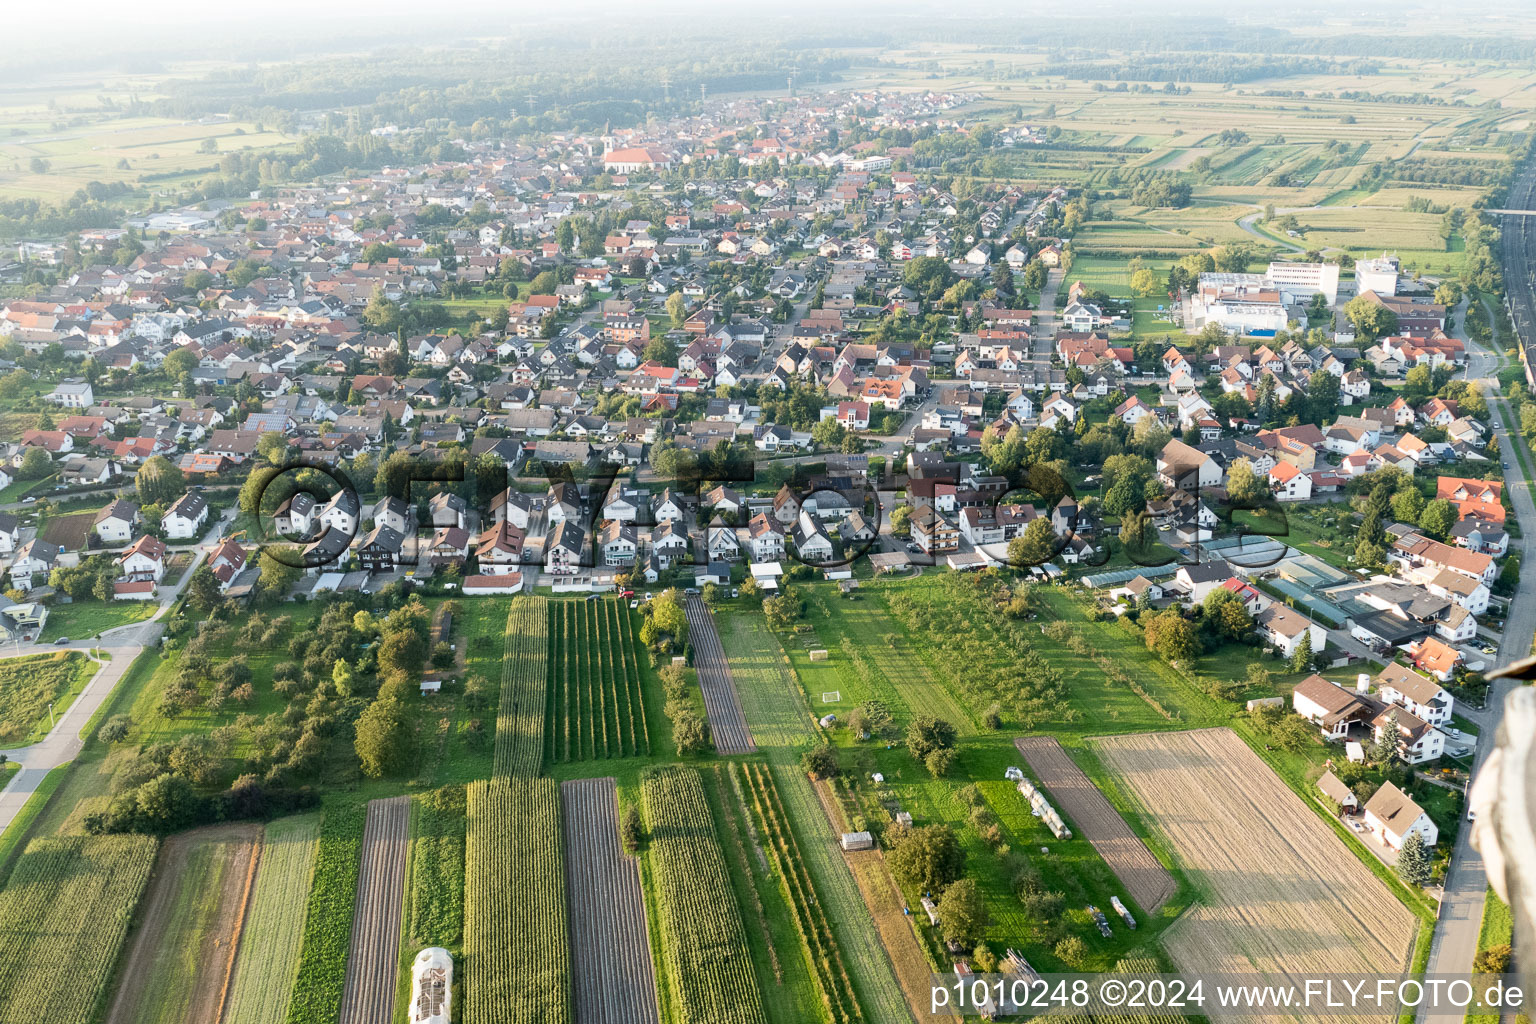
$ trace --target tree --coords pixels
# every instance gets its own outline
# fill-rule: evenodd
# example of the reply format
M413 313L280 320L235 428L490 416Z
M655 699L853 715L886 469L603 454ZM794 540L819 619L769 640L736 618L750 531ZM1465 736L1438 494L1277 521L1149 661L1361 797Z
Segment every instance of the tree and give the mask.
M1367 342L1373 342L1383 336L1392 334L1397 329L1397 317L1392 311L1380 303L1364 296L1358 296L1345 305L1345 315L1362 339Z
M25 370L18 368L0 378L0 397L11 399L19 398L25 394L31 385L33 379L29 373Z
M110 717L100 728L97 735L100 741L108 744L120 742L126 738L133 722L127 715L119 714Z
M383 698L373 701L359 718L356 725L355 750L361 762L363 772L371 778L379 778L399 772L410 763L412 751L412 736L404 705L397 698Z
M960 877L964 869L965 852L952 828L948 825L937 824L900 831L887 859L895 876L905 884L926 891L940 891Z
M1428 503L1419 517L1418 524L1429 536L1442 541L1446 539L1457 520L1457 508L1447 499L1436 499Z
M954 747L958 733L952 724L930 715L920 715L909 724L905 737L906 746L913 757L923 762L933 750Z
M863 718L864 727L872 737L889 736L895 725L894 717L886 704L878 699L870 699L861 704L856 710Z
M1430 858L1421 833L1413 830L1405 840L1398 854L1396 869L1399 876L1406 884L1423 887L1432 879L1432 868Z
M1079 936L1069 935L1058 942L1053 951L1058 960L1072 967L1081 967L1086 961L1090 952L1087 946Z
M1366 753L1373 764L1382 765L1390 764L1397 751L1400 734L1398 713L1395 707L1388 711L1387 719L1379 729Z
M835 750L829 745L823 744L806 751L801 757L801 767L812 779L831 779L840 774L840 766Z
M23 455L21 464L18 469L18 475L23 479L36 480L46 476L52 471L52 461L47 451L40 446L29 446Z
M620 837L626 851L632 855L638 853L644 837L644 832L639 812L635 805L631 804L625 810L620 822Z
M186 489L185 478L181 470L163 456L152 456L141 465L135 476L135 489L141 504L167 505L179 499Z
M188 584L187 602L193 610L205 614L217 605L221 597L220 583L212 570L205 561L193 572Z
M1311 631L1309 627L1303 632L1290 657L1289 666L1292 673L1299 673L1310 669L1313 653Z
M1405 523L1417 524L1424 510L1426 503L1424 497L1417 487L1406 487L1394 494L1391 500L1391 509L1393 518Z
M1007 552L1009 565L1020 568L1042 565L1055 556L1060 546L1052 521L1043 516L1030 521L1023 532L1009 541Z
M1266 480L1255 471L1250 460L1246 458L1240 458L1233 461L1228 470L1227 490L1233 505L1238 508L1258 508L1261 500L1269 496L1269 488Z
M686 299L681 292L675 292L668 296L665 304L666 310L674 325L680 327L684 324L688 316Z
M267 431L260 434L257 441L257 454L268 463L274 465L281 465L286 455L288 447L288 436L280 431Z
M1198 631L1176 608L1170 607L1161 612L1147 622L1144 635L1146 646L1169 662L1184 662L1197 656L1201 649Z
M900 505L892 510L890 517L890 524L892 533L898 536L905 537L910 536L910 528L913 511L911 505Z
M968 946L979 939L990 922L988 910L975 881L970 878L963 878L951 884L944 892L938 906L943 936L947 942L957 942Z
M399 329L401 322L401 308L399 304L388 299L381 287L376 286L361 316L362 322L382 333L393 334Z
M1512 946L1507 943L1490 947L1477 953L1474 959L1474 972L1482 974L1502 974L1508 972L1513 956Z
M1160 294L1162 290L1162 285L1157 276L1152 270L1144 268L1136 271L1132 274L1130 285L1134 296L1141 297L1149 297Z
M1241 598L1232 591L1219 587L1207 594L1203 604L1204 614L1219 636L1229 639L1238 639L1248 634L1253 629L1253 621Z

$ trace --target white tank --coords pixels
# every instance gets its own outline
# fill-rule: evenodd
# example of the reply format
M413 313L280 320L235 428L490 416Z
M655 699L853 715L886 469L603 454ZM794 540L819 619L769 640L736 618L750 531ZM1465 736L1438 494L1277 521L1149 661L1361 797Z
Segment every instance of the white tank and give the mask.
M428 947L417 954L412 966L412 992L409 1007L411 1024L449 1024L451 1013L452 974L453 968L451 953L440 947Z

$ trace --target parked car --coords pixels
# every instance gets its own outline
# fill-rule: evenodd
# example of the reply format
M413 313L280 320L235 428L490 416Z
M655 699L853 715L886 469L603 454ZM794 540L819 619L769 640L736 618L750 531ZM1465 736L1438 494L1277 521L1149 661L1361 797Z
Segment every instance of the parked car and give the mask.
M70 638L66 636L61 636L54 641L55 646L63 646L70 643Z

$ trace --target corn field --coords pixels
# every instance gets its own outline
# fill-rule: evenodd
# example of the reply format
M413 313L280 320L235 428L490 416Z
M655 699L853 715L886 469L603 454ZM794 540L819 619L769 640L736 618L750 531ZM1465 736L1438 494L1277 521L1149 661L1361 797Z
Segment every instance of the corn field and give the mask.
M467 799L465 940L464 944L465 1020L471 1024L568 1024L572 1020L569 975L570 951L567 925L559 785L550 779L496 778L470 784Z
M557 762L649 755L650 743L641 690L640 670L634 653L632 615L619 600L550 601L546 761Z
M539 598L520 596L514 599L507 619L492 774L499 777L510 776L534 779L541 771L544 740L546 670L549 628L547 601Z
M45 1021L49 1024L83 1024L93 1018L115 968L132 915L145 889L155 861L157 842L149 837L128 835L35 840L27 847L0 898L0 1022Z
M732 763L730 767L738 785L744 785L754 814L761 825L776 863L786 898L794 913L795 923L805 945L815 980L835 1024L864 1021L843 956L791 830L773 778L766 765Z
M746 937L700 776L693 768L668 766L649 769L643 779L642 790L671 988L678 998L682 1024L766 1024Z

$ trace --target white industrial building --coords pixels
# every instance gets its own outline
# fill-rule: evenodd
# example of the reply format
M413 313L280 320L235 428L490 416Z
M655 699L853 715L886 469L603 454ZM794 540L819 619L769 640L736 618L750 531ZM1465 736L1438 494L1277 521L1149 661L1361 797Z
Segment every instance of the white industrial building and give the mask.
M1357 261L1355 267L1357 293L1372 291L1381 296L1395 296L1400 272L1400 264L1397 256L1384 254L1382 257Z
M1286 302L1310 303L1315 294L1322 293L1330 306L1336 304L1338 295L1339 267L1336 263L1286 262L1270 262L1265 276L1270 286L1280 291Z

